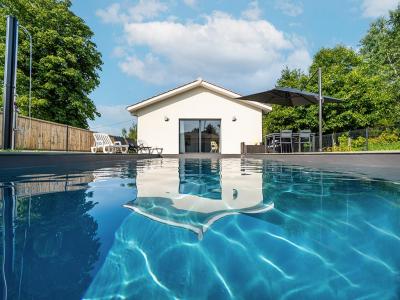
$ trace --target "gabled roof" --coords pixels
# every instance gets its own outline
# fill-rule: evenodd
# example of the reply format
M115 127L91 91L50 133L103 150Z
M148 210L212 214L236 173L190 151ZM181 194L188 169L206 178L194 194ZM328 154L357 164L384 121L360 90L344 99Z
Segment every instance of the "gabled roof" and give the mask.
M141 101L135 104L128 106L127 109L131 114L143 108L164 100L169 99L169 98L183 93L198 87L202 87L216 93L238 101L238 103L245 104L261 109L264 111L270 111L272 110L271 106L256 102L252 101L247 101L244 103L238 99L241 95L216 85L203 80L204 79L199 78L197 80L181 86L147 99Z

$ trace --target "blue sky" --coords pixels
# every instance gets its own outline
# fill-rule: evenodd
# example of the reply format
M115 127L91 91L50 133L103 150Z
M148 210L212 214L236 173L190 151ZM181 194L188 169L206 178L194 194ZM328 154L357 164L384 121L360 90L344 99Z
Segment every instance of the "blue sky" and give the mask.
M95 34L94 40L103 56L104 65L100 75L101 83L91 96L103 116L90 123L92 129L119 135L122 128L130 125L132 118L125 110L126 106L174 87L194 80L199 77L242 94L255 92L271 88L284 67L307 69L315 52L322 47L331 47L337 44L342 44L356 49L360 40L368 29L370 22L383 15L396 6L399 0L261 0L257 1L225 0L73 0L72 10L88 24Z

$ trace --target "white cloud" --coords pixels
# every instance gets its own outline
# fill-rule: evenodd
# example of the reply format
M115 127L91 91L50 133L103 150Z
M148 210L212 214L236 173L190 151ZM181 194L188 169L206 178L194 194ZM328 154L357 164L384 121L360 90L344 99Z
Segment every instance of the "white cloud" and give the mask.
M122 105L109 105L111 106L103 105L97 105L97 110L101 113L101 117L96 119L95 121L89 121L90 129L98 132L102 132L114 135L120 136L122 128L128 128L133 125L134 117L126 110L126 106Z
M102 21L106 23L118 23L120 20L120 8L121 10L120 4L116 3L115 3L104 9L100 9L96 11L96 15L101 18Z
M188 5L186 6L195 7L197 4L197 0L183 0L184 4Z
M127 54L126 49L124 47L120 46L116 46L113 50L111 54L112 57L120 58L126 56Z
M399 5L399 1L397 0L363 0L362 7L362 13L364 17L370 18L374 18L386 15L388 11L394 9Z
M256 20L260 19L262 12L258 5L258 1L252 1L246 10L242 12L242 17L249 20Z
M101 18L104 23L117 23L136 22L140 22L153 19L157 17L162 13L168 10L168 8L166 4L157 0L141 0L135 5L122 5L118 3L114 3L104 9L100 9L96 11L96 15Z
M286 15L294 17L299 15L303 13L303 6L301 2L297 2L296 4L293 0L276 0L275 4L275 8L276 8L281 11Z
M189 81L200 76L207 80L224 85L240 92L271 87L279 76L282 68L286 65L292 68L307 68L311 61L305 42L298 37L285 35L266 20L248 20L241 18L234 18L226 13L215 12L211 15L205 17L205 21L201 23L185 23L173 21L131 22L124 25L126 44L133 51L138 47L147 48L147 53L143 55L133 53L120 62L120 67L123 72L145 81L164 85Z

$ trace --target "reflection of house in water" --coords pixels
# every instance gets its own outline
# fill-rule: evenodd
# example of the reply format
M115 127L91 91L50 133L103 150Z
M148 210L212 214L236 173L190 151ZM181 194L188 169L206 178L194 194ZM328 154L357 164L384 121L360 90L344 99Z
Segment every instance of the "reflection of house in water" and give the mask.
M238 160L223 160L174 160L168 161L168 166L163 166L162 161L158 161L139 171L136 179L137 191L137 199L125 205L137 213L159 222L174 226L188 229L196 233L201 238L206 230L216 221L224 216L241 213L252 214L265 212L273 208L273 203L263 204L262 183L262 173L248 172L244 174L243 170L247 168L245 162Z

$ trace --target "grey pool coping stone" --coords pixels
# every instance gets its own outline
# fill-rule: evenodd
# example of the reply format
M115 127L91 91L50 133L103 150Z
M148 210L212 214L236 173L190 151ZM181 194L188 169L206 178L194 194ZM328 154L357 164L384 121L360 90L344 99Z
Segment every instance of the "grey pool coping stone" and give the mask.
M26 169L42 167L61 167L77 165L104 163L111 163L121 161L135 161L144 159L167 158L200 159L243 158L269 160L291 165L296 165L330 171L352 173L354 173L372 178L400 181L400 151L386 151L352 152L297 153L283 154L278 153L268 154L249 154L245 155L235 154L195 153L175 155L141 154L109 154L99 153L95 154L86 152L26 151L0 151L0 172L11 170L18 170L21 172Z
M111 154L99 153L95 154L86 152L67 152L45 151L9 151L11 152L1 151L0 154L0 171L14 170L19 169L19 170L32 168L45 167L55 167L78 164L110 162L125 161L133 161L147 159L160 158L160 155L156 154Z
M336 152L311 152L291 153L250 153L247 155L298 155L302 155L300 156L307 155L360 155L381 154L400 154L400 150L396 151L356 151Z
M400 151L373 151L369 152L345 152L323 153L282 154L251 154L244 156L245 158L264 159L280 162L286 164L297 165L329 171L349 173L365 176L369 178L390 180L400 182Z

